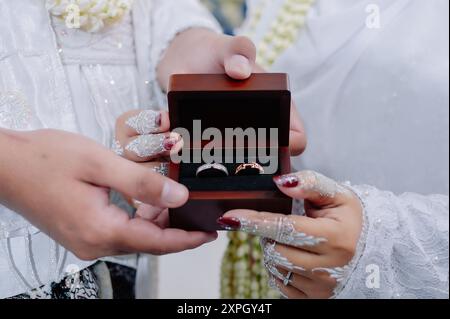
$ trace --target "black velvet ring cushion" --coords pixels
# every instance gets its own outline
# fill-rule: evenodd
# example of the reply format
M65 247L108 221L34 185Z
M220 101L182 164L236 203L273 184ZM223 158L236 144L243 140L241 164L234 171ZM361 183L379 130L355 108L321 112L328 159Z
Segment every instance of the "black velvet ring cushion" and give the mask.
M205 164L181 163L180 168L179 182L187 187L191 191L266 191L277 190L277 188L273 181L273 177L278 174L278 170L276 174L265 174L249 176L239 176L235 175L235 170L243 163L220 163L226 167L230 175L226 177L197 177L196 174L198 168Z

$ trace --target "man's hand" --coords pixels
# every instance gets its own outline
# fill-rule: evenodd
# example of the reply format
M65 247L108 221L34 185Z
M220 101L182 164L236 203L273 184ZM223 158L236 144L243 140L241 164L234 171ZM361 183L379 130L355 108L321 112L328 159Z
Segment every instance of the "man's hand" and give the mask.
M44 130L22 133L0 129L0 202L21 214L32 223L82 259L90 260L106 256L137 252L156 254L166 254L194 248L215 239L216 233L188 232L172 229L164 229L160 224L141 219L130 219L127 214L109 203L109 189L113 189L130 197L157 207L171 208L181 206L187 201L188 192L185 187L133 162L121 158L110 151L85 138L69 133L52 130Z
M250 39L241 36L237 37L233 37L215 33L211 31L204 29L193 28L178 35L169 47L158 67L158 79L162 88L167 89L170 76L174 74L199 73L225 73L233 79L244 80L250 77L252 73L256 73L265 72L262 68L256 65L256 47ZM298 155L302 153L306 147L306 137L302 123L294 105L292 105L291 117L290 136L290 146L292 155Z
M220 34L204 29L193 28L181 33L176 37L167 50L158 67L158 79L162 88L167 89L170 76L174 74L199 73L225 73L234 79L241 80L247 79L251 75L255 68L256 50L255 46L251 40L245 37L233 37Z

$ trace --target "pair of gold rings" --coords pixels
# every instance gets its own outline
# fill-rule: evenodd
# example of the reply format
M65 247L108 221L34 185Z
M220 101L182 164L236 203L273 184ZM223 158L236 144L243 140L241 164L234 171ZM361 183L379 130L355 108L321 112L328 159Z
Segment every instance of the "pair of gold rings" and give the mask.
M211 163L213 164L205 164L201 166L197 169L196 176L201 178L224 177L230 176L228 170L223 164ZM249 176L260 175L264 174L264 169L260 164L256 163L245 163L238 166L235 171L233 175L240 176Z

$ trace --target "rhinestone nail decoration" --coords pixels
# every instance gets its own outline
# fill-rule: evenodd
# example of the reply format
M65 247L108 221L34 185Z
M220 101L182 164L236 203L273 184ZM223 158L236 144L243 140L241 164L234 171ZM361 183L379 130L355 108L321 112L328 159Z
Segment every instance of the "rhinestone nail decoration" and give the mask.
M325 238L315 237L296 230L295 223L293 218L285 217L274 219L271 220L265 219L261 221L253 221L245 219L239 219L241 226L240 230L253 235L271 239L283 244L295 247L315 246L327 241Z
M126 122L127 125L135 130L138 134L143 135L157 133L159 129L161 122L161 113L156 111L150 110L146 110L139 113L139 114L128 119Z
M139 136L131 142L126 146L126 150L135 154L139 157L143 158L155 156L169 150L165 146L166 136L163 134L156 134L154 135L143 135Z
M350 195L351 193L348 189L340 184L329 178L323 175L313 171L303 171L296 174L291 174L278 177L275 181L279 186L286 187L298 187L305 191L311 191L319 193L323 197L333 198L340 194Z

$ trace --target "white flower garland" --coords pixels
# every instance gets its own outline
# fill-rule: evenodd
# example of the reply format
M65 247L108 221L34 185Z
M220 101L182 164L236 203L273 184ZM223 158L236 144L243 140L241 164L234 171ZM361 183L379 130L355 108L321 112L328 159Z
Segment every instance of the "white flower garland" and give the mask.
M279 298L279 293L268 286L269 277L263 264L263 253L259 243L259 239L245 233L231 232L228 235L230 241L222 262L221 297L225 299L255 298L262 299ZM257 62L268 70L279 56L296 41L298 35L306 23L306 17L316 0L284 0L284 1L271 26L258 45L258 51ZM254 37L256 30L260 24L264 12L271 0L262 0L249 19L247 34L250 38Z
M105 27L120 21L126 13L128 13L132 6L134 0L46 0L46 7L49 11L51 15L58 17L66 22L67 28L78 28L91 33L99 31Z

